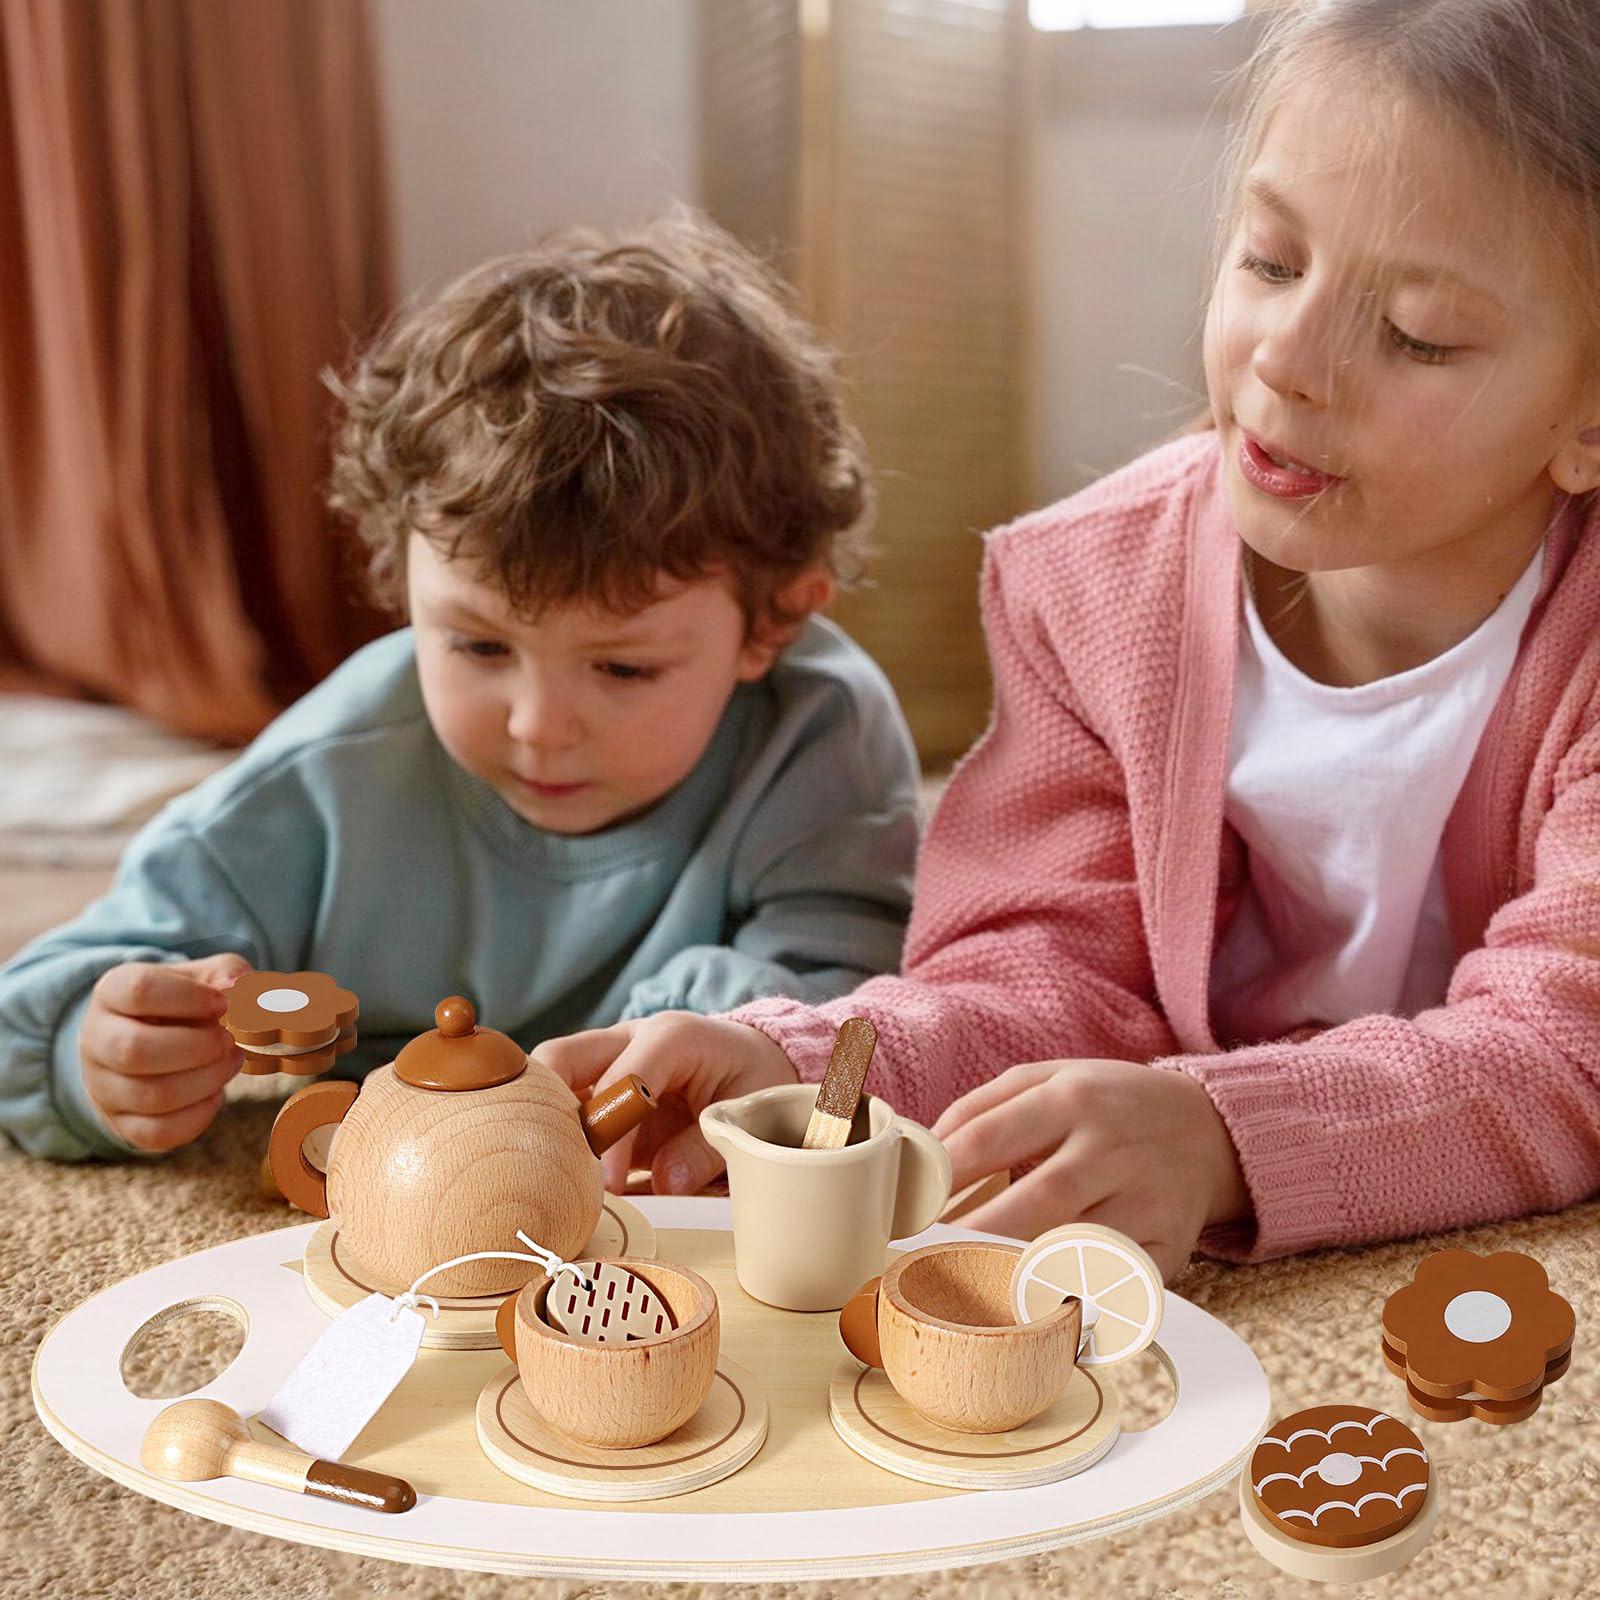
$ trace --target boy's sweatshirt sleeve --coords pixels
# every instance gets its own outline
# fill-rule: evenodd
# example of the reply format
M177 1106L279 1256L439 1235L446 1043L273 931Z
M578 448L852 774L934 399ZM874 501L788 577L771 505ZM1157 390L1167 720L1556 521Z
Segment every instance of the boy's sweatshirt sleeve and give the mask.
M911 736L886 680L862 657L863 670L848 687L821 685L804 734L774 767L742 828L729 862L729 932L725 944L686 947L631 992L624 1019L668 1009L721 1013L763 996L784 995L818 1003L848 991L870 976L896 970L901 959L917 848L919 767Z
M1126 790L1118 761L1078 714L1051 645L1040 635L1027 574L1008 570L1004 536L986 548L981 604L995 685L993 714L985 735L955 771L922 846L902 975L872 979L846 998L820 1007L770 999L737 1010L734 1017L766 1033L784 1048L804 1080L821 1080L839 1023L856 1014L873 1021L879 1036L868 1086L913 1119L930 1124L951 1101L1016 1063L1073 1055L1145 1060L1171 1052L1176 1042L1158 1006L1140 912Z
M1492 917L1482 945L1459 959L1444 1004L1408 1018L1373 1014L1308 1035L1209 1055L1178 1055L1154 1064L1188 1073L1206 1087L1236 1145L1254 1206L1253 1224L1207 1230L1199 1248L1229 1260L1260 1260L1310 1248L1416 1235L1567 1206L1600 1190L1600 726L1598 719L1574 742L1558 771L1555 794L1536 835L1531 885Z
M109 892L70 922L30 943L0 970L0 1130L29 1154L65 1160L125 1156L135 1152L102 1122L84 1090L78 1036L94 983L108 969L125 962L169 962L234 951L260 967L269 953L260 921L205 837L166 815L153 821L129 847ZM283 874L283 888L291 893L290 874Z

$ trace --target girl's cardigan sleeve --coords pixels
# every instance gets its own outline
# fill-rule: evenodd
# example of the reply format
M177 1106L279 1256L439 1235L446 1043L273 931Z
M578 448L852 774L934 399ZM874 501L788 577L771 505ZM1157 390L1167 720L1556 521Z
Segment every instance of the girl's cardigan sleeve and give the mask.
M1531 885L1498 908L1480 945L1459 959L1444 1004L1408 1019L1374 1014L1288 1041L1162 1059L1156 1065L1187 1072L1205 1086L1233 1136L1255 1207L1253 1224L1207 1231L1200 1244L1209 1254L1256 1260L1319 1246L1410 1236L1567 1206L1600 1188L1600 718L1591 717L1557 770L1553 797L1537 828Z
M778 1041L806 1080L821 1078L838 1024L851 1014L870 1017L881 1037L869 1085L915 1119L930 1123L948 1103L1015 1063L1066 1057L1111 1056L1189 1073L1207 1089L1236 1146L1254 1207L1251 1220L1201 1236L1207 1254L1257 1260L1320 1246L1402 1237L1564 1206L1600 1191L1600 688L1575 717L1547 794L1529 792L1521 826L1532 841L1522 878L1456 967L1444 1004L1408 1019L1381 1014L1223 1052L1175 1038L1155 991L1122 760L1154 753L1113 749L1083 714L1034 604L1037 574L1011 560L1002 534L986 554L982 605L996 687L994 714L984 738L956 771L922 848L904 968L819 1009L771 999L734 1013Z
M930 1124L950 1102L1015 1063L1066 1056L1151 1060L1178 1047L1157 1004L1139 902L1128 806L1119 762L1080 717L1054 651L1040 635L1022 573L1008 574L1004 534L987 546L982 587L982 611L995 684L994 714L983 738L955 771L921 849L902 974L872 979L843 999L812 1008L789 1000L762 1000L731 1014L780 1043L804 1080L821 1080L839 1023L854 1015L872 1020L879 1040L868 1086L913 1119Z

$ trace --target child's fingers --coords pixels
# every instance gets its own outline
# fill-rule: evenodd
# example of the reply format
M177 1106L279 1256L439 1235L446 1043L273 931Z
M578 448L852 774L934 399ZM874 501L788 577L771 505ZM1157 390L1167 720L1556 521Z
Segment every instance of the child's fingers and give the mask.
M696 1125L700 1109L728 1093L741 1093L795 1079L794 1069L780 1048L758 1031L736 1023L684 1013L669 1012L600 1032L626 1036L626 1043L583 1094L587 1097L603 1095L627 1076L637 1076L648 1088L658 1104L650 1119L666 1118L652 1130L648 1123L635 1132L638 1140L622 1141L602 1158L607 1187L621 1193L629 1168L644 1165L639 1152L655 1150L665 1137L673 1137L683 1127ZM674 1100L684 1107L682 1122L675 1124L668 1108Z
M635 1169L647 1169L651 1167L657 1150L695 1119L681 1094L669 1093L660 1098L651 1114L637 1128L632 1149L632 1164Z
M226 996L187 969L189 964L125 963L108 970L95 984L94 994L105 1008L124 1017L178 1021L217 1021L227 1009Z
M744 1090L798 1080L783 1051L758 1030L725 1020L678 1012L664 1012L620 1027L617 1031L630 1030L626 1044L594 1082L592 1093L600 1094L631 1074L640 1078L658 1099L676 1091L696 1111L732 1089Z
M614 1062L631 1038L632 1026L624 1022L610 1027L584 1031L540 1043L531 1054L536 1059L548 1066L574 1091L582 1093Z
M630 1131L604 1152L601 1157L602 1181L606 1191L617 1194L626 1193L629 1172L637 1165L632 1155L638 1129Z
M167 1116L150 1116L134 1114L114 1116L107 1119L114 1132L137 1149L153 1153L168 1151L198 1138L214 1120L223 1100L223 1093L219 1090L208 1099Z
M1124 1193L1117 1193L1086 1210L1078 1220L1111 1228L1134 1240L1147 1252L1160 1268L1164 1282L1170 1282L1177 1271L1189 1262L1190 1244L1177 1242L1162 1219L1152 1214L1150 1207L1138 1204L1137 1198Z
M673 1104L682 1105L685 1122L696 1114L681 1091L688 1064L679 1058L671 1047L671 1032L657 1017L648 1025L635 1028L627 1024L603 1032L628 1034L626 1043L583 1094L588 1097L599 1097L628 1076L637 1076L650 1090L657 1104L647 1120L601 1157L607 1189L623 1193L630 1169L651 1165L649 1152L653 1152L662 1135L649 1131L658 1118L665 1118L668 1137L684 1124L674 1121Z
M705 1140L696 1121L677 1132L656 1151L652 1165L652 1187L656 1193L695 1195L724 1170L725 1160Z
M203 983L216 991L224 994L243 975L255 970L249 960L234 952L223 952L216 955L175 964L180 970L188 970Z
M237 1048L229 1034L218 1026L144 1021L107 1011L95 1020L92 1030L86 1028L84 1054L105 1071L134 1076L160 1076L212 1065L224 1059L236 1060Z
M206 1065L154 1076L136 1077L102 1069L85 1069L85 1087L94 1103L105 1113L117 1115L131 1114L160 1117L182 1111L211 1099L234 1075L237 1062L230 1056Z
M1109 1198L1107 1192L1088 1171L1068 1145L986 1203L959 1218L959 1226L1029 1240L1049 1228L1081 1219Z
M1060 1145L1067 1132L1041 1105L1037 1094L1022 1093L1013 1096L959 1126L943 1140L952 1165L952 1192L957 1192L973 1181L998 1171L1017 1168Z
M938 1118L931 1129L935 1136L944 1140L979 1114L1005 1102L1051 1075L1058 1064L1051 1062L1034 1062L1012 1067L953 1102Z
M601 1095L628 1076L636 1076L644 1082L658 1101L681 1086L686 1072L658 1026L650 1030L630 1030L620 1050L615 1050L609 1063L600 1071L584 1094L588 1097ZM630 1026L626 1024L612 1030L597 1030L619 1035Z

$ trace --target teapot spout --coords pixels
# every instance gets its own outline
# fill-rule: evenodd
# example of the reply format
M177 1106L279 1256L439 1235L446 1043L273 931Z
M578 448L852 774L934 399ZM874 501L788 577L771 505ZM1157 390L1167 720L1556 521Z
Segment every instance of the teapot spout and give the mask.
M589 1147L597 1157L645 1119L655 1107L653 1095L647 1085L635 1075L629 1075L602 1093L583 1103L580 1108L580 1118Z

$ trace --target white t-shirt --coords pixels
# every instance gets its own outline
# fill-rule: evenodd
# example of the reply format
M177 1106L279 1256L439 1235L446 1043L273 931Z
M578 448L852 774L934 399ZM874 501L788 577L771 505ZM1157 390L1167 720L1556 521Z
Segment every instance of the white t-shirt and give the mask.
M1280 1037L1301 1025L1333 1025L1371 1012L1409 1016L1443 1001L1456 955L1449 931L1440 855L1441 837L1490 715L1510 673L1541 580L1542 548L1504 601L1468 638L1417 668L1364 685L1337 688L1313 681L1285 658L1265 630L1246 581L1224 815L1247 846L1249 886L1215 953L1209 982L1213 1030L1224 1044Z

